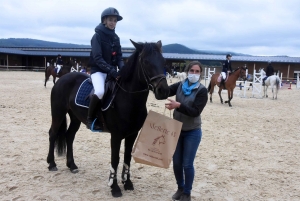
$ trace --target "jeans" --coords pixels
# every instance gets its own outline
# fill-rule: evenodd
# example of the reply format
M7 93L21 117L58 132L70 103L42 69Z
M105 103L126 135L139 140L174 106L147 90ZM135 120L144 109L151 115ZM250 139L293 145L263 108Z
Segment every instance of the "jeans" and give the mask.
M188 194L188 196L191 192L195 173L194 167L193 165L197 150L201 140L202 134L202 132L201 127L200 129L196 129L188 131L181 131L175 152L173 156L173 168L178 187L179 188L183 188L183 193Z

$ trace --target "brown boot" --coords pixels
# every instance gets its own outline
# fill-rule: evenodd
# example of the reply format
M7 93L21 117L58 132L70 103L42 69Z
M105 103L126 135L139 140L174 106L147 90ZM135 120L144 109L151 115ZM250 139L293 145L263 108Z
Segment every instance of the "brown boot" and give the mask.
M90 100L90 102L89 107L87 120L86 127L92 131L97 132L95 131L99 132L103 131L103 126L102 122L99 121L101 120L96 118L97 110L97 109L101 109L101 101L98 97L97 95L93 94Z

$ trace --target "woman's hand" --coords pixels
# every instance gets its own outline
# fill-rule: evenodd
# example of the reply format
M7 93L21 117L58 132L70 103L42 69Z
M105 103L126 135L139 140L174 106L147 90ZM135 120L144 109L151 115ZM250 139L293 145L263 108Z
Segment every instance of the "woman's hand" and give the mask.
M167 103L165 103L165 107L170 110L175 109L180 107L181 103L177 102L176 101L171 99L166 99L171 102Z

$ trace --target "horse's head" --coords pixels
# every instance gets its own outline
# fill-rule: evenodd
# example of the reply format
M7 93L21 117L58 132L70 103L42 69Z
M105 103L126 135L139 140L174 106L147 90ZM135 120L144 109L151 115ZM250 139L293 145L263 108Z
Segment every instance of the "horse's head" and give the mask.
M262 73L263 76L267 75L266 74L263 68L260 68L258 72L261 73Z
M243 79L244 81L248 78L247 77L246 73L247 67L239 67L238 69L240 70L239 74L239 78Z
M165 61L164 57L162 55L162 44L160 40L156 43L137 43L131 40L130 40L136 49L136 51L140 54L138 59L139 67L137 68L141 68L141 72L142 76L141 76L148 85L150 89L154 92L155 96L156 99L160 100L165 99L168 97L169 93L169 89L165 75L164 76Z

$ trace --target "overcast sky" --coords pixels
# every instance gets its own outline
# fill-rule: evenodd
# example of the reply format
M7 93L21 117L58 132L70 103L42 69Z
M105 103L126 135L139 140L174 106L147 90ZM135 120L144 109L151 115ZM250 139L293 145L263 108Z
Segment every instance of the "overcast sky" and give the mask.
M300 57L300 0L87 0L83 1L75 0L0 0L0 38L29 38L57 42L89 45L96 26L100 23L101 13L106 7L115 7L124 19L117 24L116 33L120 36L122 47L133 47L129 39L139 42L154 42L161 40L164 45L178 43L193 49L206 50L233 51L232 52L263 56L268 55L284 55Z

